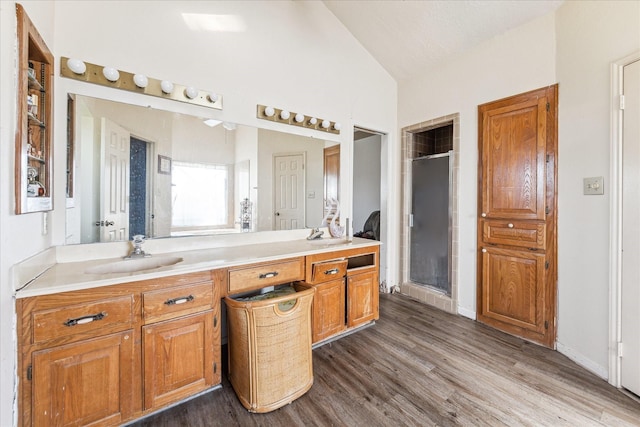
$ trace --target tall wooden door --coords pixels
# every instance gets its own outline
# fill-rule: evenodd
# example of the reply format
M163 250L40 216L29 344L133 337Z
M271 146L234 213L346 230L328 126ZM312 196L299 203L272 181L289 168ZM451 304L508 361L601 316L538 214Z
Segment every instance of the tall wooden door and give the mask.
M478 321L551 348L555 347L556 329L556 284L557 280L556 217L557 90L558 86L554 85L479 106L479 181L477 305Z
M305 158L303 154L274 155L274 196L273 200L274 212L274 230L288 230L305 228L305 195L306 191L305 184Z

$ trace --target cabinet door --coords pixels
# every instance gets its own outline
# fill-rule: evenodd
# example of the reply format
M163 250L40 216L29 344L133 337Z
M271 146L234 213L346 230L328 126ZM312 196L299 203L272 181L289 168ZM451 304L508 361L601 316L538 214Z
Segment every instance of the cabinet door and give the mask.
M121 333L64 346L34 352L32 356L33 368L33 415L34 425L41 426L117 425L128 418L132 412L133 336L131 330Z
M319 285L315 285L316 290L313 303L313 341L314 343L336 334L345 329L345 288L344 279L336 280Z
M379 292L377 272L368 272L347 277L347 326L350 327L356 326L379 318L378 304Z
M218 329L218 320L214 319L213 310L207 312L149 325L143 327L144 390L144 409L149 410L183 399L220 382L220 361L214 358L214 323Z
M527 338L535 338L538 334L542 335L549 326L545 321L545 288L544 284L545 270L545 255L518 250L500 249L490 247L482 249L482 290L481 315L486 323Z
M531 219L545 220L545 195L547 119L546 109L549 98L542 96L532 96L519 104L510 104L486 110L480 109L482 132L481 138L482 184L480 188L482 217L489 218Z

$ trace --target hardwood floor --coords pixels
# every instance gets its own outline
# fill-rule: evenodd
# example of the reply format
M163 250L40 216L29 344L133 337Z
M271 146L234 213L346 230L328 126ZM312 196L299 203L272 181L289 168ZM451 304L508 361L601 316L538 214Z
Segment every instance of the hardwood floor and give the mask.
M204 395L138 422L135 426L365 426L542 426L640 426L640 403L630 398L601 379L580 367L561 354L505 334L463 317L451 315L397 294L380 296L380 320L373 326L314 350L314 384L309 392L289 405L267 414L251 414L242 407L227 380L223 377L223 388Z

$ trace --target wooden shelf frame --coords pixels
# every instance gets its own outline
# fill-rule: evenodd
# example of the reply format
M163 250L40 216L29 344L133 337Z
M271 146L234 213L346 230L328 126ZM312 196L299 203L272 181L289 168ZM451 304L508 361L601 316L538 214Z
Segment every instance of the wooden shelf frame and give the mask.
M52 156L53 80L54 58L43 39L21 5L16 3L18 60L17 103L16 102L17 115L15 139L15 168L14 172L15 192L15 214L22 214L31 212L48 211L53 209L53 160ZM33 197L28 197L28 176L27 171L30 166L38 170L38 181L44 188L43 194ZM35 115L28 111L27 97L32 93L37 93L39 98L38 111ZM30 133L35 134L36 155L28 152L27 148L30 141ZM35 71L35 78L29 75L29 65L30 61Z

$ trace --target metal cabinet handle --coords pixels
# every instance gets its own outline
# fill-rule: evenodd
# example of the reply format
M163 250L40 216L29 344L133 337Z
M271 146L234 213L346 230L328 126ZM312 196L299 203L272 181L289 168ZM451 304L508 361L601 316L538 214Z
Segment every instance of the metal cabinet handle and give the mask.
M487 251L487 249L483 248L482 251L484 253L488 252Z
M332 269L327 270L323 273L326 275L334 275L338 273L339 271L339 269L338 268L334 268Z
M102 312L92 315L84 316L72 319L68 319L64 324L64 325L69 327L83 324L92 323L90 322L101 320L107 316L107 312Z
M509 223L508 226L508 228L512 228L515 226L511 223Z
M487 214L483 212L482 214L481 212L481 217L485 218L487 215Z
M259 275L259 279L273 278L279 274L277 271L273 271L273 272L264 273Z
M169 305L174 305L181 304L192 301L196 298L192 295L187 295L189 296L185 296L172 299L168 299L168 300L164 302L164 304Z

